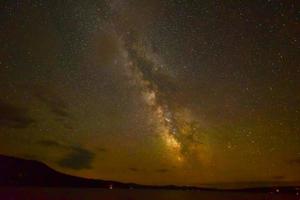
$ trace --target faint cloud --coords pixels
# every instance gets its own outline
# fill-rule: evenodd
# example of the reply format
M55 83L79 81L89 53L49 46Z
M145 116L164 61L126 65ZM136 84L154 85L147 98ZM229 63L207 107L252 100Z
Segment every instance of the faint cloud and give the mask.
M46 105L50 110L53 114L60 118L66 119L67 118L71 118L71 114L69 112L69 108L68 106L56 93L48 91L49 90L38 88L40 89L35 90L34 93L37 99L38 99Z
M65 129L72 131L74 130L73 126L69 124L65 124L63 125Z
M41 140L37 142L38 144L43 146L50 147L58 147L67 148L67 146L61 144L55 141L51 140Z
M85 149L81 147L69 145L62 144L58 142L51 140L41 140L36 143L42 146L47 147L59 148L67 150L69 153L64 157L61 160L57 161L58 165L62 167L72 169L74 170L89 169L91 168L92 161L93 161L95 157L95 153L89 150Z
M62 167L72 169L74 170L89 169L91 168L92 161L94 160L95 154L92 152L86 149L84 149L80 147L72 147L72 149L71 153L67 154L64 158L58 161L58 165L59 165Z
M277 180L282 180L286 177L282 176L273 176L272 179Z
M166 173L170 171L169 169L163 168L161 169L154 170L157 172L160 173Z
M132 167L128 169L131 171L134 172L139 172L139 169L137 168Z
M297 158L289 160L290 165L291 164L300 165L300 158Z
M97 149L101 152L107 152L107 149L102 147L101 147Z
M26 128L32 124L36 122L35 121L29 114L27 109L16 106L5 102L0 99L0 127L15 128Z

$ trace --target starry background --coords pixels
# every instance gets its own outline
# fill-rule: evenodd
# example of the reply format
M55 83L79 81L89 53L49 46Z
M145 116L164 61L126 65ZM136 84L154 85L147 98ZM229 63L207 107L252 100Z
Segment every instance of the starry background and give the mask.
M261 185L272 183L300 182L300 76L299 59L300 11L296 1L261 0L257 1L141 0L102 0L67 1L12 0L0 2L0 153L42 161L58 171L78 176L148 184L208 185L212 184Z

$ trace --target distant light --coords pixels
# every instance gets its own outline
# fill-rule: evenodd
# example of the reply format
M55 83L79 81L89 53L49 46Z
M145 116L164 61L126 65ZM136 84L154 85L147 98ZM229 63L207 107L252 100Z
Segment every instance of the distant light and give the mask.
M276 192L279 193L281 191L278 189L276 189Z
M109 185L109 189L113 189L113 185L111 185L113 184Z

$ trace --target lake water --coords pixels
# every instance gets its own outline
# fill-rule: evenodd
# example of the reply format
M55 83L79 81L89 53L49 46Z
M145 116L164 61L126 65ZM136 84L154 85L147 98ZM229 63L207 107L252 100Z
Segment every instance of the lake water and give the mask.
M89 188L19 188L0 188L0 200L70 200L138 200L206 200L300 200L300 197L295 194L273 193L256 193L234 192L223 192L189 191L160 190L132 190L116 189L110 190Z

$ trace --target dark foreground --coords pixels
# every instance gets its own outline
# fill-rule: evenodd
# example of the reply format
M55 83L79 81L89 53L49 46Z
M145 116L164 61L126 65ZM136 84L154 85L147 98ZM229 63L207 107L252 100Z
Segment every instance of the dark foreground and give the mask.
M102 200L100 199L109 200L140 200L138 199L147 200L194 200L198 199L203 200L300 200L300 195L295 193L264 193L232 192L210 191L186 191L164 190L141 190L113 189L113 190L89 188L42 188L34 187L36 188L22 187L15 188L9 187L11 188L0 188L0 199L3 200Z

